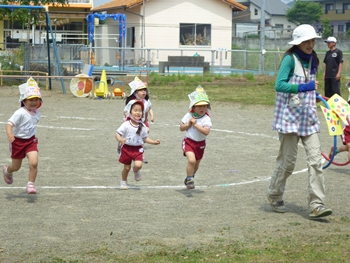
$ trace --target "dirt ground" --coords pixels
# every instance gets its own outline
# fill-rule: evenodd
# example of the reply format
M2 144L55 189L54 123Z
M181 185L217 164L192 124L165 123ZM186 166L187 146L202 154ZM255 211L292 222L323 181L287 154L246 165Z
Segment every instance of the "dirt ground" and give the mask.
M306 195L307 177L305 154L301 145L294 174L288 181L285 197L288 214L273 213L266 199L266 191L278 150L277 133L271 130L273 108L260 106L250 107L227 103L223 104L212 102L211 114L213 127L208 137L205 155L195 179L196 190L186 190L184 185L186 158L182 156L181 144L184 133L179 131L179 124L189 105L189 101L177 102L152 100L156 123L151 124L150 138L162 140L160 146L145 145L145 157L150 161L142 167L143 179L138 183L129 175L129 191L119 190L122 166L118 161L117 144L114 135L121 122L124 103L121 99L109 100L97 100L74 97L68 89L65 95L57 88L51 91L43 91L42 117L36 131L39 142L39 170L36 182L38 195L26 195L25 190L27 179L27 161L15 175L13 185L0 184L0 262L22 262L47 261L57 258L68 260L84 259L89 262L94 262L92 252L101 250L119 254L141 253L166 247L171 248L185 247L198 248L216 242L252 241L300 234L327 235L338 232L350 233L349 185L349 166L331 166L325 170L327 193L326 205L334 210L333 215L323 220L313 221L308 219ZM18 89L9 87L0 87L0 167L10 162L5 127L7 120L18 107ZM323 150L328 153L333 141L326 132L320 133ZM345 154L337 156L339 163L347 159ZM320 114L323 132L326 126Z

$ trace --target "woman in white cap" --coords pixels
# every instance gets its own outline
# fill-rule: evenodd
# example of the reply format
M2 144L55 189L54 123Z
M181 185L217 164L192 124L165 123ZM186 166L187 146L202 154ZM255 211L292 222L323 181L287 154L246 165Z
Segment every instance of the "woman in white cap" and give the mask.
M29 194L36 194L36 189L34 185L38 170L38 140L35 135L36 133L36 126L40 119L40 113L39 109L42 104L40 89L34 79L30 78L27 82L19 86L20 93L20 97L19 101L21 105L21 108L15 111L8 121L6 127L6 131L10 147L12 162L8 165L3 167L3 176L6 183L11 185L13 182L13 172L18 171L21 167L23 158L27 157L29 166L28 182L26 188L26 192Z
M298 144L301 141L305 149L307 157L308 175L308 208L310 212L309 218L313 219L330 215L333 211L325 207L324 203L325 193L324 177L322 171L321 147L318 134L320 130L320 123L317 115L316 98L316 91L318 83L316 80L316 74L319 62L316 52L314 51L315 39L321 37L316 34L315 30L311 25L303 24L293 30L293 41L289 42L293 46L286 52L281 64L275 84L276 97L272 129L278 131L279 135L280 146L273 174L269 184L267 196L272 208L275 212L284 213L287 211L284 202L283 196L287 179L293 172L297 160Z

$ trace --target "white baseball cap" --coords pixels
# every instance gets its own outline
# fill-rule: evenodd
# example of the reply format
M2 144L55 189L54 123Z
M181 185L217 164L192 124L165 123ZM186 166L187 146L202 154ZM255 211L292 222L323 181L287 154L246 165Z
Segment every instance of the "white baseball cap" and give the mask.
M337 41L335 37L328 37L327 40L324 41L327 43L333 42L336 43Z
M321 36L317 35L317 34L314 28L310 25L306 24L302 24L295 28L292 35L293 39L294 40L288 43L289 44L294 45L298 45L305 41L316 38L321 38Z

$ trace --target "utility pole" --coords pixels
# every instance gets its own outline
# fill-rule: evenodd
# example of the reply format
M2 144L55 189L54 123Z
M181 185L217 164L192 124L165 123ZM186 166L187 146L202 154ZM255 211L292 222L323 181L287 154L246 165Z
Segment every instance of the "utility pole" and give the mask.
M264 55L266 52L264 48L265 32L265 0L260 0L262 1L261 10L260 30L260 46L259 65L259 74L263 74L262 73L264 70Z

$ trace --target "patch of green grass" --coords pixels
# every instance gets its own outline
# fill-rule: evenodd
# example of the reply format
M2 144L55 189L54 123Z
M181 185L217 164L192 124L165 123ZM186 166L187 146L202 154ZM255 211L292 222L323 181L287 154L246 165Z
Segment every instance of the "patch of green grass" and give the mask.
M229 76L219 74L217 75L212 74L196 75L191 76L182 74L161 76L153 72L149 77L149 88L151 92L151 98L162 100L172 100L179 101L188 99L187 94L191 93L200 84L206 91L210 99L213 104L220 102L229 102L240 103L248 105L250 104L273 105L275 97L275 92L274 85L275 77L261 75L257 76L250 74L238 75L234 74Z
M342 220L340 221L346 222L350 222L350 220L348 216L344 216L340 218Z
M148 252L134 252L127 255L120 254L116 251L105 248L100 248L90 252L82 252L75 257L79 260L68 260L56 258L50 261L40 261L50 263L68 263L107 262L140 263L157 263L162 262L170 263L189 262L193 263L202 262L208 262L229 263L233 262L244 263L253 262L266 263L291 262L324 263L333 262L342 263L348 262L349 256L348 248L350 244L350 238L348 234L332 234L325 236L314 235L310 236L300 233L282 237L277 236L269 237L267 241L255 239L245 242L240 242L234 241L228 242L224 239L220 237L215 237L213 243L205 246L195 247L170 247L159 244L155 250L145 250Z
M151 73L149 77L149 88L151 92L151 99L168 100L180 101L183 100L188 100L187 94L191 93L200 84L206 91L210 99L212 104L223 102L239 103L243 105L274 105L275 101L275 82L276 76L258 75L247 73L242 75L236 74L227 75L217 74L198 74L193 76L179 73L177 74L161 76L156 73ZM349 90L344 86L347 81L344 77L341 81L341 93L347 101ZM322 74L318 74L317 78L319 82L318 91L322 96L324 93L324 83L322 79Z

